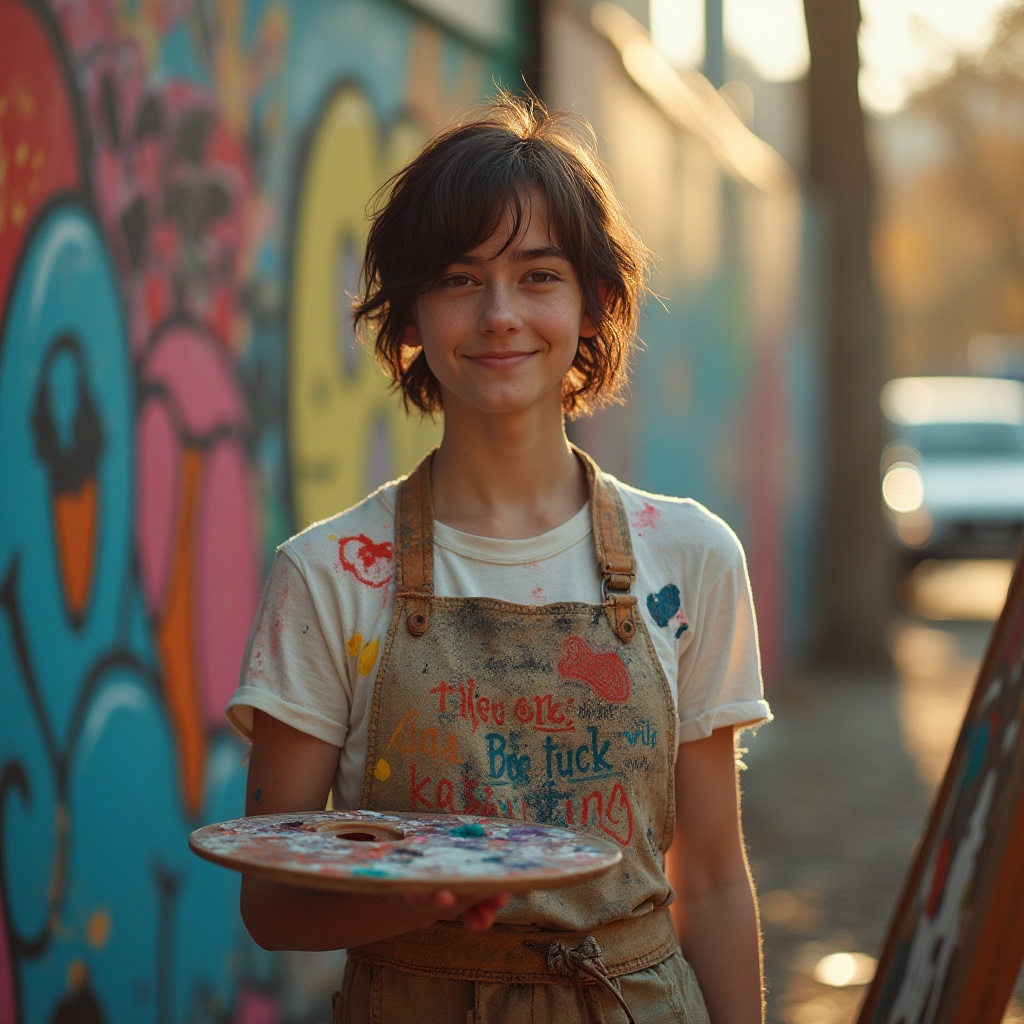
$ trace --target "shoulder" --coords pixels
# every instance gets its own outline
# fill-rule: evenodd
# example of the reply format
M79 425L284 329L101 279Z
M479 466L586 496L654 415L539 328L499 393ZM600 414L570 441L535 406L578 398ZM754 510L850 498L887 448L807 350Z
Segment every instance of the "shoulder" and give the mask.
M357 504L333 516L310 525L280 545L277 554L285 557L307 576L315 576L327 569L334 575L339 569L353 573L358 580L371 586L380 585L390 580L393 564L394 510L398 481L392 481L377 489Z
M608 477L621 495L635 546L662 558L675 551L675 556L691 563L698 562L707 569L721 568L745 562L742 546L735 532L726 521L696 500L653 493L626 484L613 477Z

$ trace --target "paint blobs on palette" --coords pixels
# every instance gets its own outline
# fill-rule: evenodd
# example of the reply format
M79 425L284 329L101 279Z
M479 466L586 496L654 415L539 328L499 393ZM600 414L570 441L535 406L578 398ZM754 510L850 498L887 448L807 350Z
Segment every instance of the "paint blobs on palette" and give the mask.
M356 877L383 878L392 877L390 872L380 868L368 867L363 868L357 868L353 870L352 874Z
M609 870L622 859L621 851L612 841L564 828L497 818L442 814L388 813L368 811L327 811L302 814L258 815L206 826L191 834L189 845L199 856L235 870L296 885L328 890L372 892L425 892L444 888L467 894L559 888L589 880Z
M471 822L455 827L450 830L450 835L457 838L462 838L483 837L487 834L484 826L477 822Z

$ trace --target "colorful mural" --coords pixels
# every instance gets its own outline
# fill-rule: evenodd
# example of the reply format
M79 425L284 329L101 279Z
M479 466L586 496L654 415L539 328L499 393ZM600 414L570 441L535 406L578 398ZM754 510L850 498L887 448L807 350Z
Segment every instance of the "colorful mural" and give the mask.
M367 202L376 187L453 107L486 92L505 64L391 3L263 0L136 2L128 0L0 0L0 725L0 1020L32 1022L123 1020L273 1022L289 1014L287 965L270 962L245 938L237 912L237 877L191 855L185 839L195 827L242 813L244 754L223 720L271 550L287 535L412 464L434 438L431 426L408 420L350 333L346 294L355 288Z

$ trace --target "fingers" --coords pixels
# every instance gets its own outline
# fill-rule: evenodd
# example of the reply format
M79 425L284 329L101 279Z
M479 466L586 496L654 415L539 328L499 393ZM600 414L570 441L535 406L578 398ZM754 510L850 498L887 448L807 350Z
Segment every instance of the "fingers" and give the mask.
M507 904L510 898L509 894L503 893L474 904L463 911L460 917L464 927L471 931L481 931L489 929L494 923L498 911Z
M482 900L472 895L458 895L450 890L444 889L428 893L408 894L403 899L416 915L420 915L429 923L437 920L460 921L468 930L479 931L489 929L494 923L498 911L508 903L510 896L506 893L500 893Z
M452 912L459 902L455 894L449 890L444 889L425 893L417 893L409 894L404 897L406 903L417 913L436 919L454 918L458 915L458 911Z

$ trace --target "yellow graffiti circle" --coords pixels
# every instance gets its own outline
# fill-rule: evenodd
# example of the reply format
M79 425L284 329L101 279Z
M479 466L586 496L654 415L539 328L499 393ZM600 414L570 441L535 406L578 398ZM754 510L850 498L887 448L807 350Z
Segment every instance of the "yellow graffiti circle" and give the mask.
M423 137L406 122L395 128L382 155L377 119L365 96L354 85L340 88L329 101L309 143L296 214L292 272L290 332L289 421L293 495L298 527L328 516L358 501L380 481L371 480L373 448L394 473L406 472L439 437L439 426L407 415L370 355L356 348L350 325L348 291L355 293L366 236L366 204L383 179L412 155Z

